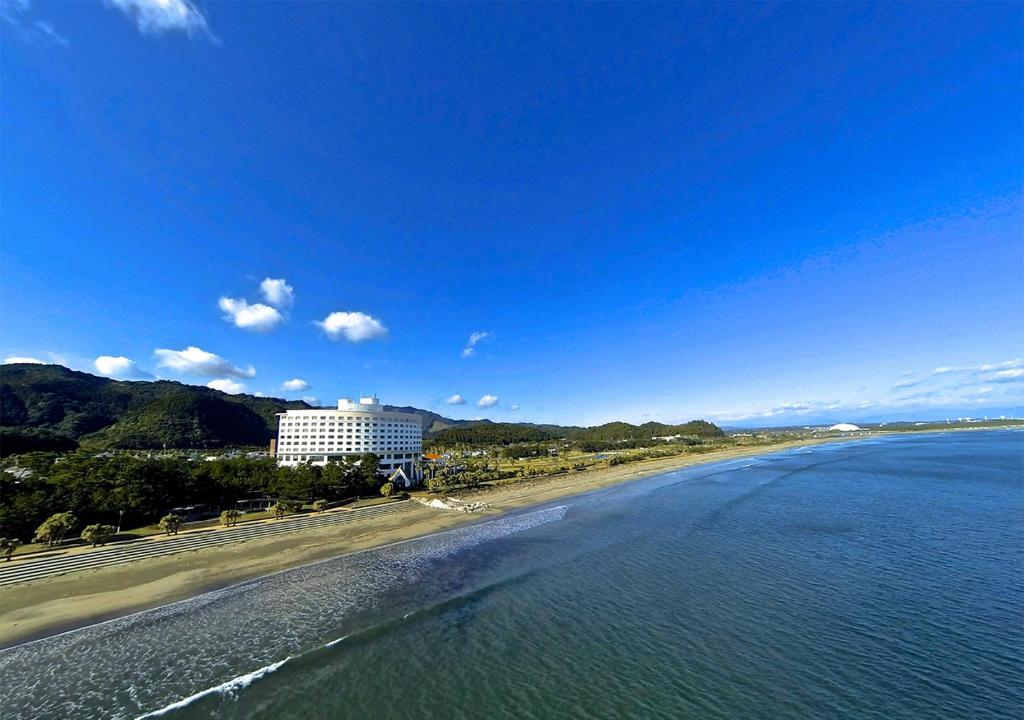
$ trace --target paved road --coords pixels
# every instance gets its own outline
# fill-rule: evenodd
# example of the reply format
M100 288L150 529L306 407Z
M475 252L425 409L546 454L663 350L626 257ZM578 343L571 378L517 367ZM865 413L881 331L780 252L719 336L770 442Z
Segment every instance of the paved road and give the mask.
M199 531L163 539L148 538L98 549L88 552L71 553L63 556L48 555L39 557L28 556L0 564L0 587L76 571L126 563L141 559L166 555L306 529L348 523L364 519L409 511L418 506L407 500L381 505L316 514L296 515L271 522L246 524L227 529Z

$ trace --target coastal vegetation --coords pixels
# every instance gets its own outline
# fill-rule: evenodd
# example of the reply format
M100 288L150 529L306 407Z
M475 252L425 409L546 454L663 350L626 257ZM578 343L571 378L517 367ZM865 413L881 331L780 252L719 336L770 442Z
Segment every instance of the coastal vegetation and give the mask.
M77 519L73 513L65 511L53 514L37 527L34 536L34 541L52 546L59 545L70 530L74 528L77 523Z
M115 534L116 530L113 526L105 524L92 524L85 527L81 532L81 541L91 544L94 548L98 545L105 545L108 540Z
M16 538L0 538L0 554L4 555L6 561L9 561L15 550L23 544L21 540Z
M223 527L231 527L237 524L238 521L242 514L241 511L232 508L222 511L220 515L220 522Z
M72 529L98 523L140 527L154 522L164 533L175 534L184 522L185 508L193 515L206 513L214 517L223 509L233 510L242 499L273 498L292 512L316 500L332 503L364 496L379 496L379 489L386 479L380 475L378 457L369 452L356 461L333 463L323 466L278 467L273 459L240 457L203 460L182 452L143 453L130 451L91 453L81 450L71 453L29 453L5 460L0 479L0 535L59 545Z
M173 513L169 513L160 519L159 524L160 529L164 530L167 535L176 535L179 529L184 522L184 518L181 516Z

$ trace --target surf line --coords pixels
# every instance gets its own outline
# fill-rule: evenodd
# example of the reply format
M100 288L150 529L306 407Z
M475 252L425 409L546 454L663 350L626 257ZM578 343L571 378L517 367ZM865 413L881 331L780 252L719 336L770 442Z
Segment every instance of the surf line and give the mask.
M216 694L225 695L247 687L257 680L277 670L291 659L290 655L283 660L271 664L249 673L239 676L219 685L206 689L156 710L138 716L137 720L161 716L171 711L183 708L204 697Z

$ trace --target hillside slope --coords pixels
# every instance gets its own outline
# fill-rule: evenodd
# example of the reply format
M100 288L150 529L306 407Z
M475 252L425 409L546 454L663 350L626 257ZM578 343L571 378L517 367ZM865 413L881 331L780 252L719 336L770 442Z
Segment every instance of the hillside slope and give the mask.
M265 445L274 434L276 426L275 414L289 408L309 407L304 402L244 395L229 395L213 389L168 381L118 381L68 369L57 365L13 364L0 367L0 422L4 454L32 449L66 449L77 444L91 448L200 448L233 445Z

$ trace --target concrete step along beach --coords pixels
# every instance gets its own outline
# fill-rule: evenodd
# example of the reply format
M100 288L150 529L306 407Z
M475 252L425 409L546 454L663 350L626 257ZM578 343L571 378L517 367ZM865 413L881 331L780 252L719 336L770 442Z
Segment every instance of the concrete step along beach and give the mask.
M78 571L126 563L138 560L291 532L297 530L343 524L384 515L406 512L417 506L407 500L347 511L338 511L321 514L295 515L271 522L261 522L212 531L202 532L156 540L150 539L106 547L89 552L58 556L49 553L40 557L27 556L0 563L0 587Z

